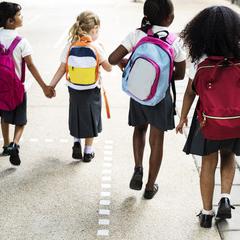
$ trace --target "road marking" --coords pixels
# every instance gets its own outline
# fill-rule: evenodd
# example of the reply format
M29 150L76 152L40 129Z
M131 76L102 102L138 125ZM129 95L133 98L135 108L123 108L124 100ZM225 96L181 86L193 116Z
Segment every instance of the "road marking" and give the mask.
M68 141L68 139L60 139L59 141L62 143L67 143Z
M102 229L104 230L98 230L97 233L98 236L109 236L109 230Z
M32 142L38 142L40 140L36 138L30 138L29 141Z
M104 156L104 161L112 161L112 157L107 156L109 157Z
M111 203L111 201L109 200L100 200L100 205L107 206L109 206Z
M102 173L102 179L101 188L102 190L100 194L101 198L99 203L100 207L104 205L104 209L99 208L99 213L100 217L98 221L99 225L99 226L104 225L109 227L110 223L110 220L106 218L102 219L101 215L109 216L110 218L110 211L109 209L111 202L109 199L111 196L111 177L112 169L111 171L112 165L112 153L113 145L112 147L113 141L111 140L106 140L104 146L104 157ZM97 234L97 236L109 236L109 229L98 229Z
M53 142L53 139L45 139L45 142L49 142L47 143Z
M99 209L99 214L102 215L110 215L110 210L106 209Z
M110 220L108 219L99 219L99 225L109 225L110 224Z
M104 169L103 171L102 169L102 174L105 175L109 175L113 172L112 171L111 169Z
M111 184L102 184L101 187L102 185L102 189L107 189L111 188Z

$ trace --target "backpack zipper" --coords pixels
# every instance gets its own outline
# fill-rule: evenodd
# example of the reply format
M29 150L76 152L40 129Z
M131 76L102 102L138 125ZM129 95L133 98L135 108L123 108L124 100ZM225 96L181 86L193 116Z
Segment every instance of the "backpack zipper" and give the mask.
M213 119L222 120L237 119L240 118L240 114L239 116L223 117L219 117L207 115L203 112L202 114L204 119L203 121L206 121L206 117L207 118Z

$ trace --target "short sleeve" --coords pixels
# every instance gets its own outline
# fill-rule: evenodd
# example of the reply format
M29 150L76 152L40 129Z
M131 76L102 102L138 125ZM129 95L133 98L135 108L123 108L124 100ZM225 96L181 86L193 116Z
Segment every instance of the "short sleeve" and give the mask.
M173 45L174 51L174 62L181 62L185 60L186 60L186 53L184 45L183 47L183 42L179 37L174 41Z
M136 36L135 32L130 32L132 33L129 33L121 43L121 45L125 47L129 53L130 51L131 53L132 49L136 43Z
M197 66L195 63L191 63L190 67L189 68L189 78L193 80L196 74Z
M33 51L31 46L27 40L28 39L23 38L19 44L21 45L19 46L21 50L21 57L23 58L27 56L32 55Z
M100 64L105 61L107 60L107 56L103 46L101 43L97 42L93 42L93 45L96 49L98 53L99 58L99 62Z
M61 63L66 63L66 61L69 49L70 45L71 44L67 44L62 51L60 58Z

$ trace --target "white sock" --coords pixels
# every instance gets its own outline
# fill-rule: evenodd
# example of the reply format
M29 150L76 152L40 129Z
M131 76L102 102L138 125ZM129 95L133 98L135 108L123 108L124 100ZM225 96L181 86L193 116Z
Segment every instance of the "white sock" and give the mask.
M81 143L81 139L79 138L75 138L74 136L74 143L77 142Z
M221 193L221 198L229 198L227 199L231 200L231 198L230 194L226 193Z
M90 145L86 145L84 149L84 153L89 154L93 153L93 146Z
M214 215L214 210L213 209L211 210L207 210L203 209L202 212L202 214L209 215Z

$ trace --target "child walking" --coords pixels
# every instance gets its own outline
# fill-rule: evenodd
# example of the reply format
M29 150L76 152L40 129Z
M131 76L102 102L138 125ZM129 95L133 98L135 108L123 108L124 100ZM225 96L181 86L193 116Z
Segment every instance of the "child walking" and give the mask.
M235 154L240 156L240 134L239 129L240 125L236 126L238 130L232 132L236 137L227 137L220 138L220 135L229 134L229 131L224 131L223 127L215 133L216 140L211 137L206 136L208 126L210 131L211 121L222 121L222 125L230 116L220 118L207 116L205 120L197 114L201 107L208 93L212 93L212 98L215 96L223 100L221 105L213 108L216 111L222 109L221 113L228 110L228 116L233 108L240 110L240 105L235 108L229 104L224 111L224 102L228 101L228 95L231 96L227 89L231 88L240 94L239 87L232 82L236 73L238 83L240 70L239 66L232 64L240 61L240 21L239 14L227 7L221 6L208 7L202 11L190 21L182 32L181 36L188 47L192 63L189 74L189 81L185 92L181 114L180 121L175 131L182 133L183 126L187 123L187 117L197 92L199 96L199 99L191 125L189 134L184 149L185 154L194 154L202 156L202 164L200 178L200 186L203 205L203 208L199 215L200 227L209 228L212 226L212 219L214 215L214 211L212 205L214 188L215 172L218 162L218 154L220 154L221 164L220 163L221 183L221 197L218 208L216 217L222 219L231 218L231 202L230 194L235 172ZM232 68L232 74L227 74L227 83L220 89L226 93L224 94L216 92L217 84L221 84L220 81L225 71L231 71ZM217 66L211 67L210 63L216 59L223 59ZM210 71L208 75L203 75L205 71ZM206 104L210 108L211 104L209 100ZM239 120L232 118L231 123ZM199 85L204 86L200 92ZM217 76L215 80L213 73ZM206 80L208 84L202 82ZM240 102L235 98L235 102ZM201 94L206 95L203 98ZM216 127L217 123L212 126ZM240 111L236 115L240 115Z
M131 98L129 112L128 121L129 125L134 127L133 138L133 150L135 163L134 172L130 182L130 188L136 190L141 190L143 182L142 183L143 173L143 157L146 138L146 132L149 124L150 126L150 133L149 140L151 151L149 162L149 170L148 179L143 197L146 199L152 199L158 190L158 186L155 182L160 168L163 152L164 132L174 128L174 110L172 98L170 92L170 88L168 88L164 99L154 106L147 106L140 103ZM133 50L134 46L143 38L147 36L147 32L151 29L154 34L157 33L159 38L166 37L166 33L169 32L168 28L171 24L174 18L174 8L172 2L169 0L146 0L144 4L144 19L143 17L141 28L132 32L123 40L121 44L109 57L109 62L114 65L118 64L118 65L122 70L126 65L127 61L124 57ZM185 61L186 55L182 46L183 45L179 38L176 38L173 43L172 46L174 53L174 65L173 80L179 80L184 78L185 72Z
M15 67L15 72L18 79L17 81L21 81L24 82L25 70L25 63L33 76L38 83L41 87L44 93L48 97L52 97L54 94L54 90L51 86L46 86L33 62L32 57L32 50L30 45L26 39L20 37L15 28L21 27L23 24L23 18L21 14L21 7L19 4L8 2L0 2L0 50L2 54L10 52L11 56L13 59ZM27 118L26 114L27 102L26 93L25 91L22 103L15 108L14 110L8 111L3 108L0 109L1 125L4 143L2 155L6 156L10 155L10 160L11 164L16 165L20 165L21 161L19 155L19 142L23 132L25 126L27 122ZM2 104L8 100L2 98L7 95L5 95L2 82L3 76L3 72L0 72L1 94L0 102L2 107ZM9 124L15 125L14 137L12 142L10 142L9 131Z
M61 56L61 63L50 84L55 88L57 84L66 72L68 90L69 92L69 126L70 134L74 139L74 144L72 148L72 157L75 159L81 159L85 162L89 162L93 159L95 155L93 147L93 139L102 131L101 110L102 103L100 90L101 86L101 82L99 68L101 66L108 72L112 71L112 67L108 62L105 52L101 44L96 41L99 35L100 21L99 17L94 13L90 11L84 11L77 17L76 21L71 28L69 32L69 38L70 42L65 46ZM85 139L84 154L82 158L81 138Z

